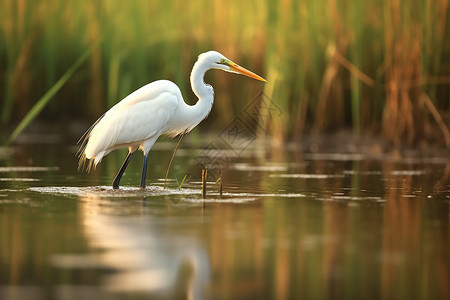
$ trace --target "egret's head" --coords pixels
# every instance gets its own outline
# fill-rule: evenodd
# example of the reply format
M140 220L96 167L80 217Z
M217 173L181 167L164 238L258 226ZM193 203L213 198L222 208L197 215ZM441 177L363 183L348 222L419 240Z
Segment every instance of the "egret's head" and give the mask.
M214 51L210 51L205 53L200 54L199 59L208 63L212 68L219 69L229 72L244 75L258 80L266 82L266 80L254 73L238 65L227 58L218 52Z

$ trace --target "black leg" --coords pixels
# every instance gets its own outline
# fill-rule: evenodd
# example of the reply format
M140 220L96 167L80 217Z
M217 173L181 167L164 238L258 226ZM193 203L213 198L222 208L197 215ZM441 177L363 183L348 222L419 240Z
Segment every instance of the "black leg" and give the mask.
M119 187L119 183L124 172L134 152L129 152L122 166L114 179L113 184L113 189L118 189Z
M143 168L142 171L141 184L140 186L142 189L146 187L145 182L146 177L147 165L149 152L146 153L148 154L144 154Z

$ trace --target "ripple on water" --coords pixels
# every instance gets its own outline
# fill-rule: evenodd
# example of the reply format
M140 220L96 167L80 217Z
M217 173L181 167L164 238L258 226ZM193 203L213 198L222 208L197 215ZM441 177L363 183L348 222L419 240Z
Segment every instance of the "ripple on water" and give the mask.
M319 179L338 178L342 178L346 176L342 174L307 174L301 173L299 174L270 174L269 177L289 178L309 179Z
M20 182L30 182L41 181L41 179L33 178L18 178L0 177L0 181L5 181L5 182L9 181Z
M16 172L37 172L56 171L60 169L57 167L48 167L30 166L13 166L9 167L0 167L0 171L1 173Z
M238 171L249 171L270 172L284 172L288 170L288 165L286 164L273 163L269 164L261 165L254 165L247 163L235 163L231 165L230 164L230 169L234 169Z
M41 193L71 195L82 196L113 197L147 196L181 195L200 196L202 190L196 189L183 188L179 189L164 189L163 187L155 186L151 186L144 189L141 189L137 187L121 187L120 189L116 190L109 186L74 187L33 187L27 188L31 191ZM290 198L303 198L307 195L299 193L251 193L225 192L221 195L216 192L209 192L207 195L208 197L204 199L193 197L184 199L185 202L203 202L232 203L244 203L267 197Z
M190 195L201 194L201 191L190 189L164 189L163 187L155 186L148 187L144 189L141 189L137 187L122 187L116 190L109 186L101 186L79 187L66 187L63 186L59 187L30 187L29 190L40 193L59 194L82 196L114 197L146 196L178 195Z

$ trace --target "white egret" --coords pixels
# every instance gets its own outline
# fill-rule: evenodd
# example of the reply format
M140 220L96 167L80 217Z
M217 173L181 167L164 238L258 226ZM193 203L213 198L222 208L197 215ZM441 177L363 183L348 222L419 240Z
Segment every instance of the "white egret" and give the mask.
M134 152L139 149L144 152L144 159L140 187L145 188L146 171L149 152L160 135L167 135L173 137L190 131L208 116L212 108L214 97L213 87L204 82L204 74L211 69L218 69L233 73L238 73L265 82L266 80L250 71L236 64L221 54L215 51L210 51L200 55L192 70L190 78L192 90L199 99L195 105L189 105L184 102L181 92L176 84L167 80L158 80L144 86L129 95L115 105L96 121L82 137L83 142L79 151L80 155L79 168L83 167L87 159L88 161L87 171L99 164L103 157L116 149L128 147L129 152L122 166L113 181L113 188L117 190L121 178Z

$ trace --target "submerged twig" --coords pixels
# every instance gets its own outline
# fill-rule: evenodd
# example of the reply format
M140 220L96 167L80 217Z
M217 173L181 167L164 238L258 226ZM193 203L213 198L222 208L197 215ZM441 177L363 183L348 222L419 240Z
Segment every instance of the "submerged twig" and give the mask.
M223 191L222 180L221 176L218 180L219 187L219 191L220 197L222 197Z
M207 175L207 168L203 169L202 170L202 198L206 198L206 191Z
M175 148L172 156L167 169L164 182L164 190L166 187L166 185L169 172L175 155L181 141L185 133L182 133L180 136L180 137ZM185 177L182 183L183 183L186 176Z

